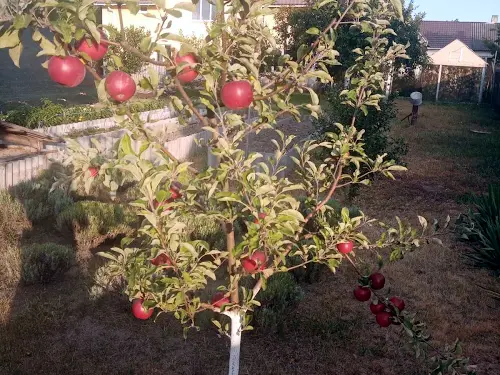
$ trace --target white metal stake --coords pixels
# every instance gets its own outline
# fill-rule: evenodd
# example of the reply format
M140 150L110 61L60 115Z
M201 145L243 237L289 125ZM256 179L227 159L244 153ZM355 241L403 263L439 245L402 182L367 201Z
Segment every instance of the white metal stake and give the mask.
M442 65L440 65L439 68L438 79L436 91L436 98L435 96L436 103L439 99L439 94L441 82L442 70Z
M228 311L223 313L228 316L231 320L231 330L230 334L231 344L230 352L229 369L228 375L238 375L239 373L240 356L241 336L241 330L242 326L240 313L237 311Z

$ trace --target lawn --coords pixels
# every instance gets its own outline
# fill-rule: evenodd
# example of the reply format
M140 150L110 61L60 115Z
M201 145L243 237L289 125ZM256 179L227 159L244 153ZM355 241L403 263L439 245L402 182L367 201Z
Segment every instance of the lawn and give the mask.
M219 335L206 316L200 316L201 331L191 330L186 341L176 319L163 314L154 321L141 322L132 318L129 301L118 295L110 294L93 302L89 299L90 277L81 269L74 267L61 281L45 285L0 287L0 374L158 374L209 375L226 373L229 341ZM266 374L421 375L425 370L395 326L384 330L377 326L367 306L353 300L352 290L356 284L356 274L345 265L335 274L320 272L317 280L299 285L304 291L303 301L280 317L284 327L279 333L259 327L243 336L240 374ZM418 124L410 126L405 122L395 121L394 134L403 137L409 143L409 153L405 159L410 171L398 175L396 182L378 179L371 188L363 188L354 203L367 213L388 221L396 215L414 222L417 214L432 218L455 217L465 210L464 199L469 192L485 192L489 183L500 182L500 120L489 109L472 106L433 105L424 103ZM468 249L449 232L442 237L445 247L429 245L410 254L399 262L387 265L384 270L391 293L405 297L408 310L417 312L428 324L437 346L453 342L457 337L463 341L466 354L481 374L500 374L500 328L498 321L500 302L491 299L478 285L490 285L495 281L487 272L467 265L462 255ZM47 223L42 222L31 228L23 227L23 243L50 241L72 246L72 241L64 238ZM402 100L397 102L400 119L412 110L410 105ZM110 242L103 242L102 247L109 247Z

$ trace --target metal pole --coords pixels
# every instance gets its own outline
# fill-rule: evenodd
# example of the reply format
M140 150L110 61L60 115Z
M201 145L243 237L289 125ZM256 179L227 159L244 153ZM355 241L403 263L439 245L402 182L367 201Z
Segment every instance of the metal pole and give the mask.
M439 99L439 94L441 81L442 71L442 65L440 65L439 68L438 79L436 91L436 98L435 96L436 103Z

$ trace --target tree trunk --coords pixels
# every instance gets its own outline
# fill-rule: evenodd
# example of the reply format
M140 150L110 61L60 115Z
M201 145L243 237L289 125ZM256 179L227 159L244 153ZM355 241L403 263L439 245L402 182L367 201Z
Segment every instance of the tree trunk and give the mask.
M229 367L228 375L238 375L239 373L240 354L241 338L241 326L242 328L241 317L239 311L229 311L225 313L231 320L231 330L230 334L231 342L230 354Z

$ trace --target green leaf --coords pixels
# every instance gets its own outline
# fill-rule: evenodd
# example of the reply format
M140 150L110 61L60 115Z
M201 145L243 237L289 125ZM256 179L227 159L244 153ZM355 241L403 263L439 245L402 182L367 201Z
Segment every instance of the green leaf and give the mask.
M186 10L190 12L195 12L196 10L196 5L190 2L181 2L176 4L175 4L173 8Z
M19 38L20 32L17 30L8 30L0 36L0 48L12 48L17 46L20 42L20 36Z
M178 10L174 9L165 9L165 12L176 18L181 18L182 16L182 12Z
M17 46L10 49L9 50L9 55L15 65L19 68L20 66L20 57L22 53L23 49L23 44L21 43L20 42Z
M307 30L306 31L307 34L314 35L318 35L320 34L320 30L316 27L312 27Z
M28 27L32 20L32 16L29 14L20 14L16 16L13 23L13 27L17 30L23 29Z
M127 9L134 15L135 15L139 12L140 8L139 3L137 0L135 1L127 1L126 4Z
M390 0L396 14L398 18L402 21L404 21L403 12L403 10L401 0Z
M100 41L101 35L98 29L97 28L96 24L92 21L88 19L85 19L85 24L88 28L92 35L92 36L96 41L98 44Z

